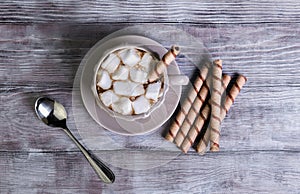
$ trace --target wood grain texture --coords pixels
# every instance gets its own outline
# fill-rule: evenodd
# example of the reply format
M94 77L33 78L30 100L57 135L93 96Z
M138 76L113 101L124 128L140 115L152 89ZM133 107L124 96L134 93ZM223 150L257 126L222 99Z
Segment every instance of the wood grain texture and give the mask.
M181 27L202 39L209 49L213 57L224 59L224 72L229 74L240 73L244 74L249 80L236 101L232 110L222 125L223 131L221 141L226 141L220 145L227 149L274 149L274 140L279 149L299 148L299 141L289 141L289 139L299 135L299 121L292 118L299 113L300 82L298 78L300 74L299 67L300 46L297 38L299 33L289 27L262 27L258 28L236 27L239 29L225 28L198 28L187 25ZM30 136L32 140L17 141L21 144L17 149L35 149L36 139L29 134L35 134L36 128L26 129L37 121L32 110L33 98L42 95L49 95L57 98L69 108L74 77L78 66L85 53L98 39L98 37L88 39L88 35L81 28L71 26L59 25L54 26L56 35L47 30L37 36L40 37L32 39L32 30L22 32L24 26L8 26L8 30L17 31L24 36L15 36L14 41L7 41L12 39L11 34L2 30L1 40L9 42L0 45L2 58L1 63L1 94L2 106L1 117L4 121L2 127L22 130L26 128L25 132L20 131L14 133L21 135ZM196 67L185 58L181 56L178 61L182 72L188 75L192 74ZM7 140L1 143L1 149L12 149L11 142L15 141L14 137L7 138L12 131L6 130L1 135ZM220 42L210 42L213 36L222 36ZM47 146L51 149L51 144L43 143L37 143L38 147ZM66 38L64 34L66 29L76 32L67 34L71 37ZM83 27L96 32L97 26ZM260 34L263 30L266 34L271 31L275 36ZM246 28L247 34L240 34L236 33ZM243 130L236 130L236 123L242 126ZM53 129L49 129L51 133L61 133ZM44 25L38 26L33 28L44 29ZM109 33L105 30L97 32L103 34ZM28 112L27 122L22 122ZM11 109L12 105L17 105L18 109ZM283 138L274 134L276 133L283 134ZM21 38L25 43L19 46ZM47 128L39 123L38 127ZM30 51L33 55L28 55L26 51ZM215 31L223 31L220 35ZM11 49L11 52L6 52L7 48ZM243 146L237 145L243 141ZM35 45L42 47L36 49ZM245 40L245 35L250 39ZM116 29L121 28L117 24ZM83 36L82 40L77 38ZM70 42L65 46L66 41ZM283 37L286 42L282 42ZM48 42L52 42L49 47ZM16 118L16 114L21 116ZM44 141L52 140L48 138ZM24 146L25 142L28 146Z
M229 24L244 24L267 23L299 23L299 17L300 5L299 1L292 0L286 1L277 0L273 1L269 0L259 1L254 0L250 1L232 1L224 0L216 2L210 0L200 1L195 1L191 0L185 1L180 0L174 1L169 0L165 1L160 0L156 1L152 0L148 1L131 0L129 1L90 1L76 1L72 0L62 1L41 1L35 0L25 1L5 1L0 4L2 23L46 23L50 22L55 23L109 23L113 22L124 23L178 23L178 22L204 24L218 24L222 23Z
M239 2L223 0L217 3L207 0L199 2L189 1L71 1L4 1L0 3L0 172L0 193L167 193L298 193L300 189L300 169L299 165L300 141L300 120L296 118L300 112L300 67L300 3L296 1L245 1ZM221 129L220 153L209 153L201 157L192 150L187 155L183 154L161 167L139 171L127 170L111 166L117 176L117 182L109 186L102 184L92 169L75 146L61 130L48 127L38 121L33 111L33 105L36 98L43 95L55 98L65 105L70 117L68 124L78 138L73 114L81 114L71 112L72 88L75 74L83 56L98 40L115 31L135 24L160 23L177 27L202 40L214 59L223 59L223 72L232 75L239 73L245 74L248 80L222 124ZM183 73L192 77L195 67L183 54L176 59ZM126 138L113 135L123 144L129 148L135 148L138 138ZM123 150L110 151L101 148L87 147L106 156ZM165 47L170 46L168 42L161 42ZM158 33L169 33L162 28ZM146 151L148 147L138 147ZM184 93L189 90L185 86ZM199 53L188 53L195 55Z
M0 173L7 175L0 179L0 185L1 193L18 193L22 192L47 193L55 193L59 192L68 193L78 192L83 193L163 193L170 191L173 193L251 193L255 192L266 193L282 193L299 191L300 187L299 182L300 171L299 166L299 152L266 152L249 151L245 152L238 152L233 154L221 153L211 153L203 157L196 155L182 155L174 160L168 165L152 169L140 171L128 171L112 167L116 175L116 182L111 185L104 185L100 183L97 176L79 152L53 152L47 153L35 152L1 153L0 157L2 161L0 165Z

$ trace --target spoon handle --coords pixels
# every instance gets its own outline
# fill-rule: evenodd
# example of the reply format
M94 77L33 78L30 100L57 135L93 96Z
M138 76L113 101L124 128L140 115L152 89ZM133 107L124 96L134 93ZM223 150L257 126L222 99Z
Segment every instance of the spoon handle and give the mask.
M64 127L63 129L66 133L73 141L78 147L84 155L96 172L101 180L106 183L113 183L115 179L115 176L111 170L102 162L94 155L92 154L87 150L84 147L73 135L67 127Z

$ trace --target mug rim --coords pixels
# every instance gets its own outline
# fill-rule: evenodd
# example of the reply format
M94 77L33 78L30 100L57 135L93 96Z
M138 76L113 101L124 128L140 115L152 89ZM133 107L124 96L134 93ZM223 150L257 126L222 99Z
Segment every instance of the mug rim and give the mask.
M96 83L97 73L99 69L100 69L103 62L108 56L110 54L118 50L125 49L135 48L136 49L142 50L151 54L152 57L154 57L159 60L155 55L155 52L148 48L144 48L148 46L146 45L139 44L137 47L137 44L120 44L109 49L102 55L96 64L94 68L94 75L92 80L93 82L91 86L92 91L96 100L97 105L105 111L111 116L115 118L121 119L129 121L134 121L140 119L144 119L150 116L152 112L161 106L165 101L165 96L169 89L169 81L167 71L167 69L164 70L163 75L163 93L159 100L153 104L147 112L138 114L130 115L124 115L120 113L116 112L105 106L99 97L96 87ZM166 50L161 44L160 47L162 50ZM157 54L163 55L163 53L159 53ZM156 48L159 45L155 45Z

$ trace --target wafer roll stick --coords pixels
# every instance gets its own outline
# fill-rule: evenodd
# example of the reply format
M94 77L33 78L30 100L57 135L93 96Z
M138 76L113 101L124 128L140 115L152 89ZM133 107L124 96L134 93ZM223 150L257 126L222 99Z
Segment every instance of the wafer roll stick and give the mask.
M203 154L206 150L207 145L208 145L210 134L209 128L207 128L207 129L204 134L204 135L201 139L197 145L196 150L198 153ZM226 89L230 81L231 77L227 75L224 75L223 78L223 82L222 86L221 91L222 94L226 92ZM210 111L211 105L211 100L209 100L207 105L206 105L209 109Z
M239 93L244 84L246 83L247 79L245 76L241 75L239 75L235 83L227 95L224 103L222 107L221 114L221 121L224 120L225 117L233 103L235 99ZM206 131L203 138L202 138L197 146L196 151L201 154L205 154L204 153L206 150L207 144L208 146L209 131Z
M193 88L192 86L188 93L188 94L181 107L180 111L179 111L170 127L170 128L165 138L172 143L177 134L179 129L183 122L196 97L208 74L210 64L204 64L201 69L198 76L197 77L193 84Z
M201 112L200 111L196 118L194 124L190 129L183 142L180 147L183 152L187 153L187 152L193 144L196 138L201 131L201 130L209 116L210 110L210 100L209 103L205 105ZM223 75L222 79L223 83L222 84L221 93L223 93L226 89L230 81L231 77L228 75Z
M150 82L152 82L158 79L163 72L170 63L175 60L176 56L179 54L180 50L181 49L177 46L173 45L171 48L162 58L156 65L152 70L150 73L148 78Z
M212 147L211 151L218 151L219 149L220 126L221 122L220 118L221 110L221 95L222 95L220 91L221 89L222 75L222 61L220 60L215 60L213 64L213 68L211 97L211 114L209 126L210 132L210 141L212 144L211 149Z
M175 143L178 147L181 145L189 130L193 124L197 115L198 115L203 104L204 103L209 91L209 89L206 83L206 81L201 88L189 111L180 128L175 138Z
M239 75L231 89L229 93L228 93L223 106L222 108L221 115L221 117L222 121L225 117L237 96L240 92L242 87L243 87L247 80L247 78L245 76L241 75Z
M209 128L207 128L204 134L204 135L197 145L196 147L196 151L200 154L203 155L206 151L207 146L209 141L210 133L210 132Z

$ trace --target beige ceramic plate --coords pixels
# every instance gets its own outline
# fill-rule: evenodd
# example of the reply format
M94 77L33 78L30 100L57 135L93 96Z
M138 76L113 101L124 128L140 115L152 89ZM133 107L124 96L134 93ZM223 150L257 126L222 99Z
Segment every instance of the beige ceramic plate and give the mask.
M83 103L91 117L101 126L113 132L118 134L131 136L136 135L140 135L152 132L153 131L165 123L171 116L174 112L180 99L181 93L181 86L175 85L169 85L169 90L167 91L164 103L159 107L153 111L149 117L140 119L133 121L128 121L113 117L104 110L100 108L97 104L91 89L91 87L93 80L94 69L101 57L107 54L112 48L126 45L133 46L142 47L154 52L159 55L159 59L167 51L164 47L155 41L142 36L127 35L125 36L121 36L108 40L105 42L100 42L93 47L88 53L82 62L83 68L80 83L80 90ZM180 73L179 69L176 63L174 61L167 69L168 74L175 75L179 75Z

